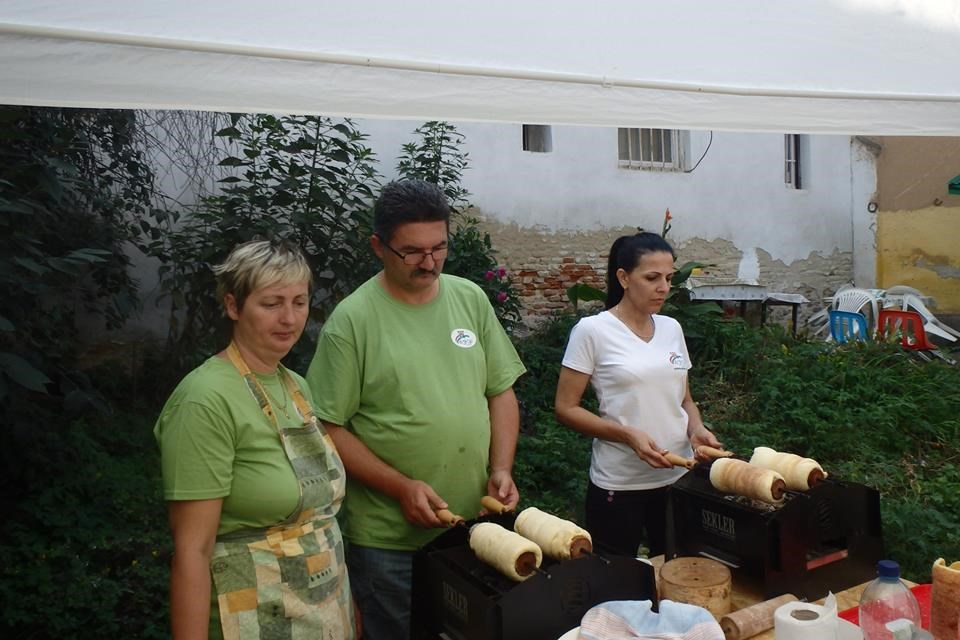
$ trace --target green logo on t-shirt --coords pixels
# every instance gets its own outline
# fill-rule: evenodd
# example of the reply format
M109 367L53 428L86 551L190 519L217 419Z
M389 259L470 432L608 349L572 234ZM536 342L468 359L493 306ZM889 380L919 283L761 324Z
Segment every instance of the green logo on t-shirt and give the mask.
M460 329L454 329L451 334L451 341L457 346L463 348L471 348L476 342L476 337L474 333L467 329L458 328Z

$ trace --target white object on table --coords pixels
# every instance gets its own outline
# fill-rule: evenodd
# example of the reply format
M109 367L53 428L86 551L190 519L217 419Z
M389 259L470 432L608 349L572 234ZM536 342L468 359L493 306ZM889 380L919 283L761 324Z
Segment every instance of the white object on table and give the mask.
M579 633L580 628L579 626L570 630L562 635L558 640L577 640Z

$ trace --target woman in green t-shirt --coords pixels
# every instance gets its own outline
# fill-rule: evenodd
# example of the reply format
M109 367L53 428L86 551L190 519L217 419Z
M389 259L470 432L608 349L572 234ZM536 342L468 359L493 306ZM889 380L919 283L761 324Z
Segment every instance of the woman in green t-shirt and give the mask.
M217 293L232 324L232 343L186 376L165 404L154 430L161 449L164 490L174 542L171 572L171 618L174 638L285 639L296 637L355 638L355 620L339 527L335 518L343 497L346 476L334 445L313 413L309 390L301 377L279 364L302 334L309 312L311 271L300 249L285 241L253 241L236 246L224 263L214 268L218 283Z

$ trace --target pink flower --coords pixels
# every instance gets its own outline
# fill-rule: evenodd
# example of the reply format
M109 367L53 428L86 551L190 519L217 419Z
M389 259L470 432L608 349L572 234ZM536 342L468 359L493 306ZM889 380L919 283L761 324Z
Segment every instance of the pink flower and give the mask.
M497 271L497 275L501 278L505 277L507 272L505 268L501 267L499 267Z
M495 273L491 270L488 270L485 274L484 276L487 281L491 280L495 277Z
M501 303L506 301L508 297L507 293L503 291L499 292L498 292L496 296L496 300Z
M664 219L665 223L670 221L673 217L668 207L665 212L665 214Z

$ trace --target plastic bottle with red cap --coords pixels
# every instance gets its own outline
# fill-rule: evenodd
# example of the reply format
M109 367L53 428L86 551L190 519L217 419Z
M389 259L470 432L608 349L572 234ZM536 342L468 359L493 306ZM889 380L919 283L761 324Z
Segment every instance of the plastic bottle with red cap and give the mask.
M859 616L860 626L865 640L892 640L895 634L887 628L887 623L902 619L909 621L916 630L921 628L921 614L919 605L913 593L900 578L900 566L895 560L880 560L877 565L877 578L868 585L862 594L859 605Z

